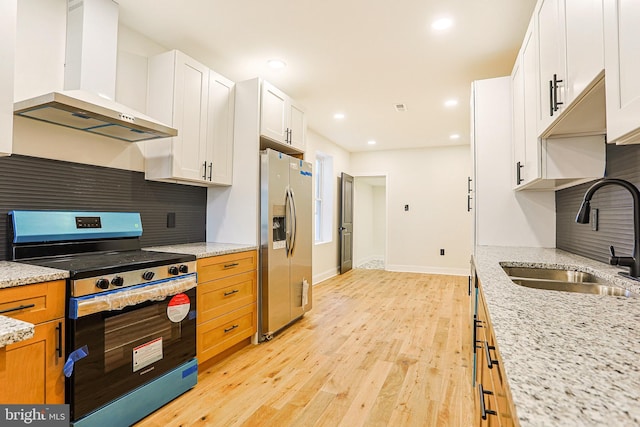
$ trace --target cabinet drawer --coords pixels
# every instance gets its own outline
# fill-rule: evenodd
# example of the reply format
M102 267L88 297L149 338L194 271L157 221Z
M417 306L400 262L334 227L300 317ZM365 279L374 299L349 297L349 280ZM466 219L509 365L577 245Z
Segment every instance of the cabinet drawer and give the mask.
M224 314L235 310L243 306L256 302L256 271L251 271L213 281L206 282L198 285L197 290L198 324L201 324Z
M229 348L248 337L252 336L257 330L256 321L256 304L254 303L217 318L197 326L197 354L198 362L201 363Z
M230 254L199 259L197 264L198 282L203 283L211 280L215 280L248 271L256 270L257 260L256 251L248 251L244 252Z
M65 280L56 281L6 288L0 290L0 314L9 317L36 324L59 318L64 317L65 301Z

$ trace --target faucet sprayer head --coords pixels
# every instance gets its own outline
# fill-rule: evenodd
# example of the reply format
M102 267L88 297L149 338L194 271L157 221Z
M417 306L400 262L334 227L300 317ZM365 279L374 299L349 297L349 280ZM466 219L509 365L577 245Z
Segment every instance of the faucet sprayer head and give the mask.
M585 199L582 203L578 212L575 219L576 223L584 224L588 224L590 221L590 201Z

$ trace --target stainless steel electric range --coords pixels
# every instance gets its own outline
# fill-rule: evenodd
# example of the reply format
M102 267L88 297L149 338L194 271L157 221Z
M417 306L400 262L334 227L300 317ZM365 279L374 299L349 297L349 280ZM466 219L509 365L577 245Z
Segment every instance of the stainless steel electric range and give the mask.
M127 212L11 211L10 216L10 252L13 260L68 271L70 276L67 283L66 356L64 371L66 378L66 400L70 405L72 426L101 426L130 425L191 388L197 383L196 336L196 261L193 255L147 251L140 249L142 226L140 214Z

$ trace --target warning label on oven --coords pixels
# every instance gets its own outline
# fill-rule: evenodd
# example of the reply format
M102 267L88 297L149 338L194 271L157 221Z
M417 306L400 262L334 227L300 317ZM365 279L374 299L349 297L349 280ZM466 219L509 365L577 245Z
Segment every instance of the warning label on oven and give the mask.
M172 297L168 304L167 309L167 315L170 320L175 323L181 322L185 318L189 312L190 308L190 300L188 296L184 293L180 293Z
M133 349L133 372L136 372L162 359L163 357L162 336Z

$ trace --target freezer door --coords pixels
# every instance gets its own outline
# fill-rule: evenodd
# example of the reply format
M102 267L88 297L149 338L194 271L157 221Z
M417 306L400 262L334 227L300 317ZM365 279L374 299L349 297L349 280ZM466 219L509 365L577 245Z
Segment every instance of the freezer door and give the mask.
M290 275L291 279L290 290L292 320L299 317L312 308L312 292L311 288L312 278L312 256L313 234L312 225L313 221L312 164L292 157L289 166L290 186L294 202L295 218L293 226L294 233L292 239L292 247L290 261Z
M260 322L260 331L262 336L271 334L289 323L291 319L289 275L289 259L287 255L287 250L290 230L293 224L287 213L287 192L289 180L289 157L272 150L267 150L261 153L261 198L260 202L261 232L260 300L261 309Z

